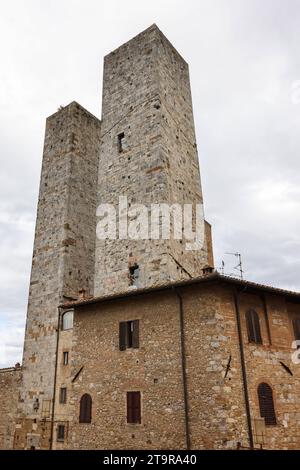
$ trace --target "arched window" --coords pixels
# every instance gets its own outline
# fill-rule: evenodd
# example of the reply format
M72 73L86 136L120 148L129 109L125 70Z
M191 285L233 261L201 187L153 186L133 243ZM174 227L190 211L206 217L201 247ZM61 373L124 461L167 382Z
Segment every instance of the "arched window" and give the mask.
M246 320L248 336L248 341L253 343L262 344L262 341L260 327L259 317L256 311L252 309L251 309L246 312Z
M293 328L294 332L295 340L300 340L300 318L293 318L292 324L293 322Z
M265 425L276 425L276 417L274 405L272 388L266 383L260 383L258 387L258 397L259 401L260 413L261 417L265 418Z
M69 310L64 313L62 317L62 330L66 330L74 328L73 327L73 311Z
M81 398L80 403L80 407L79 422L82 423L91 423L92 413L92 399L90 395L88 394L84 394Z

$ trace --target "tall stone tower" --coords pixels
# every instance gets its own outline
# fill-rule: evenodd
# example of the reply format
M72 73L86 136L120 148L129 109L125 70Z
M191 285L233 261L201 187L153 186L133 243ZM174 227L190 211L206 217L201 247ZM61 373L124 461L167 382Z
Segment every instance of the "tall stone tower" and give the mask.
M14 444L15 448L49 448L55 418L53 403L57 386L59 313L58 306L78 297L78 292L82 289L95 296L129 289L133 286L146 287L160 283L200 275L202 266L212 263L208 223L203 248L199 251L186 251L184 240L159 238L138 240L128 238L103 240L96 238L96 209L101 204L112 204L117 208L120 196L126 197L129 211L137 203L149 206L156 203L174 204L201 203L202 197L194 126L188 67L186 63L155 24L107 56L104 65L102 122L74 102L47 118L30 286L23 363L23 373L17 424Z
M162 33L155 24L105 57L104 64L101 141L100 155L97 204L111 203L117 208L120 196L127 197L129 216L132 205L141 203L151 209L151 204L163 203L172 204L202 204L202 198L194 124L188 65ZM210 248L210 225L205 224L206 235L202 249L197 251L186 251L184 240L170 239L135 240L130 238L118 240L100 239L96 240L95 295L125 290L133 283L138 287L145 287L171 280L177 280L200 275L202 266L213 263Z
M83 288L92 293L93 289L94 258L95 252L95 221L97 177L100 130L100 121L74 102L47 118L36 226L31 275L23 360L23 376L21 388L19 412L15 447L36 448L49 448L50 443L52 408L55 374L58 320L58 306L69 299L77 298L79 289Z

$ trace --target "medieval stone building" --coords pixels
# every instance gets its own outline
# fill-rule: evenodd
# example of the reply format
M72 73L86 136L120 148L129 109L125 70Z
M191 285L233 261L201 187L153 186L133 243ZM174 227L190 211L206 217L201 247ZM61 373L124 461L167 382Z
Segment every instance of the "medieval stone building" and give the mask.
M140 239L121 236L115 239L100 239L97 235L98 206L102 204L118 205L120 196L126 197L127 210L133 205L173 204L202 204L202 198L188 69L188 65L154 24L133 39L105 57L101 121L74 102L47 118L22 367L0 370L0 447L19 449L224 449L241 447L298 448L300 443L300 376L292 341L300 339L300 294L222 276L214 271L210 225L203 219L204 235L201 250L185 250L185 239L156 237ZM123 215L121 210L117 217L119 223Z

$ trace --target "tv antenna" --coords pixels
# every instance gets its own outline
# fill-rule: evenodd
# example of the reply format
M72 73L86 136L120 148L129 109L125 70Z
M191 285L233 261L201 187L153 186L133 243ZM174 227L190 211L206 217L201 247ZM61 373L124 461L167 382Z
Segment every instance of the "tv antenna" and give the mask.
M234 267L234 269L239 270L241 280L243 280L243 274L244 272L242 268L242 261L241 254L237 252L235 253L226 253L224 254L235 256L238 260L238 262L237 266Z

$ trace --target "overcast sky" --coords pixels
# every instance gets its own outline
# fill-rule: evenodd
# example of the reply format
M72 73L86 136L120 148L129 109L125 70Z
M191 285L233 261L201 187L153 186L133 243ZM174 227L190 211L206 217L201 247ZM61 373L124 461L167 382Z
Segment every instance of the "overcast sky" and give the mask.
M206 218L212 223L216 266L224 259L226 273L232 273L235 260L224 253L237 251L242 253L246 279L300 291L300 216L300 157L300 53L300 4L299 0L132 0L111 0L107 2L96 0L15 0L11 2L0 0L0 159L0 368L21 360L38 190L45 122L45 118L74 99L100 118L103 56L155 22L190 65L192 92L206 214Z

